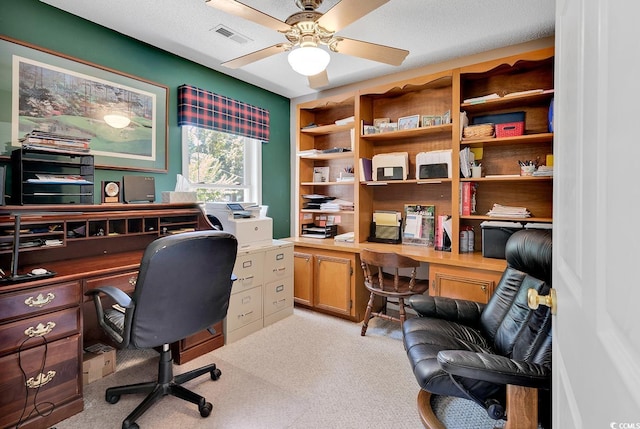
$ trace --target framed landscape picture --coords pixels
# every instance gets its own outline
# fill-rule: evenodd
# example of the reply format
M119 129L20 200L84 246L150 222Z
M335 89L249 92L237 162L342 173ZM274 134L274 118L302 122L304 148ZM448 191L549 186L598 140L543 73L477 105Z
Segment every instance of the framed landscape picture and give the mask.
M9 157L12 150L21 147L20 139L35 130L72 137L90 139L90 153L95 156L96 168L158 172L167 172L167 134L168 88L153 82L93 64L25 43L0 36L0 93L8 95L0 98L0 156Z

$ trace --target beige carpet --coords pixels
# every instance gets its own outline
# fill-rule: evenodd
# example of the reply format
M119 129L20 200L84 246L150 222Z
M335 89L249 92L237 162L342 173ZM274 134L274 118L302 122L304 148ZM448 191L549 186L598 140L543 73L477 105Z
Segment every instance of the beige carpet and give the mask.
M403 348L398 324L376 318L371 321L367 336L361 337L359 324L314 312L296 308L293 315L277 323L174 369L177 374L214 361L222 372L220 380L212 381L207 374L185 385L208 399L213 405L213 412L207 419L200 417L196 406L168 396L137 420L141 428L240 428L245 429L326 428L423 428L416 408L418 388ZM142 395L123 396L117 404L111 405L104 400L104 390L110 386L152 380L156 374L157 354L152 351L128 350L118 352L116 373L86 386L84 392L85 408L83 412L56 425L57 429L120 428L122 419L141 401ZM478 429L494 427L483 411L464 400L463 420L472 418L471 423L460 421L449 427Z

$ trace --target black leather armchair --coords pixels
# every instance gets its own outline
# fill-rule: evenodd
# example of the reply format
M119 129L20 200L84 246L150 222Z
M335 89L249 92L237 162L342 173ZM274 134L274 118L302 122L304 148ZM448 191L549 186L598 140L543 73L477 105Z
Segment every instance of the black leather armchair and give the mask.
M418 401L423 422L427 427L433 416L429 402L430 394L459 397L471 400L486 408L489 416L495 419L505 418L505 404L507 385L538 389L541 421L547 421L550 413L551 357L551 312L548 307L528 308L528 289L535 289L539 295L548 295L551 285L552 253L550 231L526 230L512 234L506 245L507 267L494 293L487 304L447 298L416 295L409 298L409 305L422 317L407 319L403 326L403 338L406 352L421 390ZM516 419L517 410L506 410L506 419Z
M221 373L214 363L173 377L170 344L206 329L212 330L212 326L226 317L233 280L232 272L237 254L237 241L233 235L218 231L207 230L186 233L158 238L147 246L141 261L135 289L131 297L116 287L102 287L90 290L85 293L93 297L100 325L119 348L161 348L157 381L108 388L105 395L106 401L115 404L122 394L137 393L148 393L147 397L127 417L122 424L123 429L138 428L136 421L147 409L164 396L172 395L196 404L202 417L209 417L213 406L201 396L180 385L208 372L213 380L217 380ZM104 307L101 298L103 294L112 298L120 308Z

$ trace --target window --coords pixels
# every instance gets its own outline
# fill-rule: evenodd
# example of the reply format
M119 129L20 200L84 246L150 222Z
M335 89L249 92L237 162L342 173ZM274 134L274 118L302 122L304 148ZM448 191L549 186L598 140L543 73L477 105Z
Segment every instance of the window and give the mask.
M216 201L223 202L241 201L261 204L261 140L234 134L204 128L192 125L183 125L182 129L183 167L182 165L183 176L187 178L196 189L198 201L211 202Z

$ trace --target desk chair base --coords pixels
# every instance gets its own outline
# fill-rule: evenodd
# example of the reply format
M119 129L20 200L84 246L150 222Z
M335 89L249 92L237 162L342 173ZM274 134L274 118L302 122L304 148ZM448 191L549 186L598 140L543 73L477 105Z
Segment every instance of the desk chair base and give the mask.
M202 417L208 417L212 410L213 405L203 397L181 386L184 383L209 372L212 380L219 380L221 373L214 363L173 377L173 361L169 345L165 343L161 352L159 364L157 381L147 382L108 388L105 394L105 400L112 404L117 403L123 394L148 393L146 397L126 418L122 424L122 429L139 429L138 424L134 422L153 405L164 396L171 395L187 401L196 404Z

